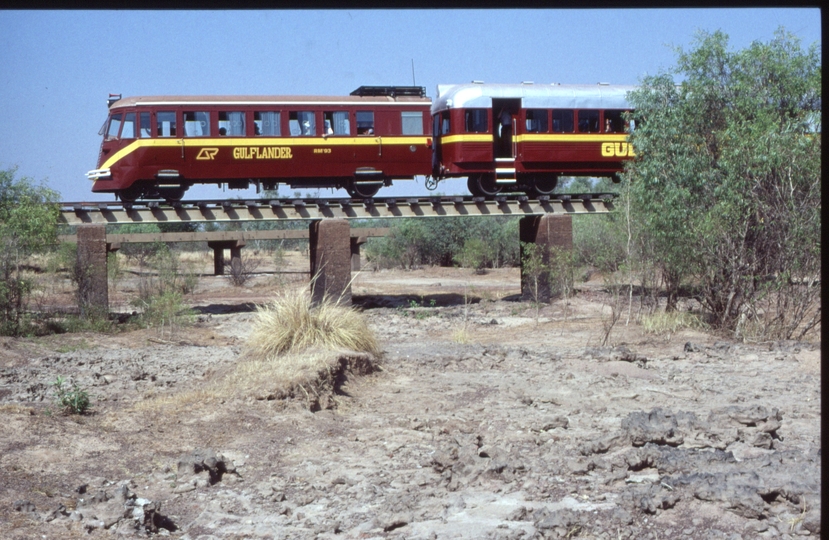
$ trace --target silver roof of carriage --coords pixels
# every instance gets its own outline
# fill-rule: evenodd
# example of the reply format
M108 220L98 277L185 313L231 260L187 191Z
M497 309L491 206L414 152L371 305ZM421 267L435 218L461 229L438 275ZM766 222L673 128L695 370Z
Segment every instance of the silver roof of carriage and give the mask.
M632 108L625 95L636 86L600 84L592 85L536 84L531 83L513 84L488 84L475 82L470 84L438 85L437 90L438 94L431 107L432 113L450 108L492 108L492 98L521 98L523 108L614 109L627 109Z

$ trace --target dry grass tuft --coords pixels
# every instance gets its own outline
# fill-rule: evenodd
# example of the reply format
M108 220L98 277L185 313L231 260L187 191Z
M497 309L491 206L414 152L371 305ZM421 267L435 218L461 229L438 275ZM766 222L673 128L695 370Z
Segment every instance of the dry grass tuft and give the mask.
M344 394L343 387L351 377L368 374L379 369L375 360L380 356L379 344L361 313L352 308L327 301L314 306L306 289L286 290L268 304L259 307L247 349L240 361L225 371L216 374L204 389L191 391L174 396L156 398L139 407L145 409L176 409L212 401L230 399L297 400L311 411L334 408L337 404L337 396Z
M672 334L683 329L691 329L704 330L708 329L708 325L696 314L688 312L683 312L673 311L671 312L658 312L651 315L646 315L642 317L642 325L645 332L658 335Z
M361 313L352 308L327 300L316 306L312 305L310 294L305 289L290 289L283 292L266 305L259 307L250 340L249 347L253 356L262 359L270 359L289 352L299 352L311 348L364 352L376 356L380 355L379 344Z
M460 328L452 333L451 339L456 343L461 344L469 344L472 340L471 335L466 325L464 325Z

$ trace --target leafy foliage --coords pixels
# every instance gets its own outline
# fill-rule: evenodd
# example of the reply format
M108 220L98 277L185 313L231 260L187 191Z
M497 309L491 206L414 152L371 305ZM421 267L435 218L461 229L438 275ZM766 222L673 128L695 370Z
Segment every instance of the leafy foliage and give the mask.
M740 322L749 319L765 321L767 337L788 338L802 334L819 323L820 224L821 82L820 49L816 45L804 51L795 37L779 30L769 43L756 42L740 52L729 52L727 35L700 33L696 47L688 53L678 49L678 64L673 71L648 78L629 96L635 107L636 129L631 138L639 157L627 167L639 254L660 268L669 293L669 308L673 307L680 285L692 279L701 286L701 300L719 328L739 331ZM800 315L792 318L792 301ZM674 76L682 80L676 86Z
M518 264L519 259L518 234L518 218L483 217L479 218L455 218L400 220L392 223L390 234L385 238L371 239L367 245L366 254L368 260L379 266L387 267L399 265L405 269L425 264L430 265L450 266L454 263L469 265L477 269L487 267L500 267Z
M35 185L30 178L15 178L17 169L13 168L0 171L0 335L19 335L27 331L27 322L25 318L26 305L34 284L22 273L22 262L33 253L41 251L56 242L56 230L58 207L54 204L58 199L57 194L45 187Z
M83 414L89 411L91 405L89 396L87 391L74 383L70 389L64 386L64 379L59 375L51 386L55 386L55 398L57 403L64 412L71 414Z

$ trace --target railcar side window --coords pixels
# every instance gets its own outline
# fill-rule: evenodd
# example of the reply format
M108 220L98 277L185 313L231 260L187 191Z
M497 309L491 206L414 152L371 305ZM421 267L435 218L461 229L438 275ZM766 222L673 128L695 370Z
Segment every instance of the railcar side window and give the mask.
M110 119L109 126L107 131L106 140L117 138L119 133L122 121L122 114L114 114Z
M443 111L441 114L441 135L450 134L450 116L449 111Z
M626 126L623 116L625 111L621 110L604 110L604 125L603 132L610 133L623 133L628 131L629 126Z
M348 111L335 111L333 112L324 112L324 133L328 135L351 135L349 114Z
M311 111L293 111L289 113L289 127L291 136L315 136L316 134L315 113Z
M139 138L151 138L151 121L149 112L142 112L139 116L140 121L139 132Z
M244 136L246 132L245 129L245 112L218 112L218 118L219 136Z
M548 132L548 111L544 109L530 109L526 111L526 131L532 133L544 133Z
M599 123L599 110L578 110L578 131L581 133L595 133L600 132Z
M487 109L470 109L465 111L465 128L466 132L477 133L485 133L487 130Z
M280 117L280 113L271 111L254 112L254 120L255 134L259 136L281 136Z
M423 113L420 111L402 111L401 113L402 135L423 135Z
M574 130L574 110L553 110L552 114L553 122L553 132L558 133L572 133Z
M173 111L160 111L156 113L157 137L176 137L176 113Z
M356 111L357 135L373 135L375 126L374 121L374 111Z
M210 136L210 127L209 112L184 112L185 136Z
M125 116L124 123L121 132L121 138L126 139L130 139L135 138L135 113L127 113Z

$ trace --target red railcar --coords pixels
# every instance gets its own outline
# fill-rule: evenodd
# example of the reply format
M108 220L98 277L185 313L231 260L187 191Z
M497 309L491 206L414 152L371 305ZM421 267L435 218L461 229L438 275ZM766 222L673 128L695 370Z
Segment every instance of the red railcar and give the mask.
M470 84L438 86L438 95L432 106L434 147L432 169L432 178L467 177L470 192L475 195L493 196L503 190L520 190L532 195L550 195L557 185L559 176L609 176L617 181L625 160L632 159L635 155L627 136L631 128L623 113L631 109L626 97L631 86L587 85L484 84L474 82Z
M97 168L86 175L94 182L92 191L114 193L125 201L158 197L177 201L192 184L224 184L233 189L247 189L251 184L273 190L280 182L297 188L344 187L353 197L370 197L394 179L411 179L416 175L429 175L431 170L430 101L422 87L361 87L348 96L336 97L293 96L183 96L139 97L111 99L108 119L100 131L103 138Z

